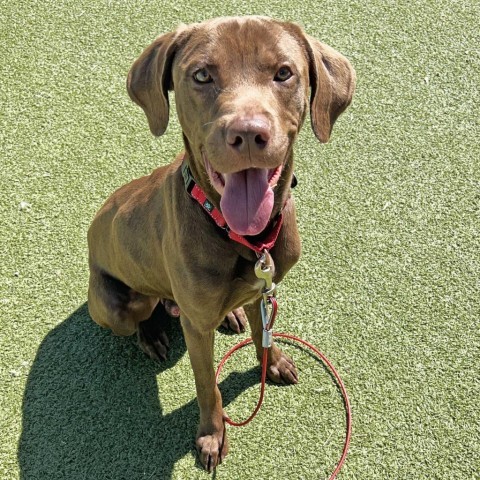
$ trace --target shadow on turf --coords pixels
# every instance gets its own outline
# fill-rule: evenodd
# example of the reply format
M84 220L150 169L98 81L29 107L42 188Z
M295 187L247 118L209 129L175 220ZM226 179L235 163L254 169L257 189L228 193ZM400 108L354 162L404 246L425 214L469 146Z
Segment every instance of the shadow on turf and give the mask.
M169 335L171 342L168 361L160 365L147 358L137 347L133 338L116 337L92 323L85 303L43 340L29 375L23 401L23 426L18 453L22 480L45 479L116 479L171 479L174 463L187 454L192 454L192 467L195 462L194 437L198 419L198 407L195 399L167 415L162 415L161 398L161 378L157 387L157 377L163 371L174 366L187 350L177 321L172 320ZM258 369L253 369L245 373L229 375L221 385L225 405L229 403L245 389L258 382Z

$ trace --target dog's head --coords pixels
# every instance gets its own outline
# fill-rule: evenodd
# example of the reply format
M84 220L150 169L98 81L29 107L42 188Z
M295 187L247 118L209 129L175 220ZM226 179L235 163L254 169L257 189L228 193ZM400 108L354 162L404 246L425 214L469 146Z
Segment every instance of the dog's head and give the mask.
M162 135L167 127L169 112L168 90L175 90L176 106L187 148L194 164L191 168L200 184L220 207L231 229L242 235L255 235L264 230L274 212L274 206L283 200L276 197L283 196L292 174L292 145L303 123L309 106L313 131L321 142L327 142L336 119L351 102L355 84L355 72L346 58L331 48L307 35L295 24L276 21L265 17L237 17L216 19L179 28L175 31L158 37L142 54L129 71L127 83L129 96L144 109L153 135Z

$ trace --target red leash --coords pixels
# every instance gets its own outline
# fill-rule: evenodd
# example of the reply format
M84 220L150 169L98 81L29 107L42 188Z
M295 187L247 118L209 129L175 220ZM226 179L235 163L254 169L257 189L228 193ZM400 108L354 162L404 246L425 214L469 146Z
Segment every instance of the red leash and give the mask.
M328 479L334 480L343 466L347 456L351 438L352 430L352 416L350 402L343 381L333 365L323 353L310 343L302 339L292 335L284 333L273 333L273 337L283 338L299 342L312 350L323 362L334 376L342 393L345 405L346 415L346 434L341 457L335 469ZM265 389L267 365L267 356L268 348L264 348L262 361L261 388L259 400L252 414L245 420L241 422L236 422L232 420L224 413L224 418L227 423L233 426L243 426L249 423L255 417L263 402ZM248 338L229 350L219 364L216 374L216 378L217 384L222 368L226 362L234 352L252 343L252 338Z

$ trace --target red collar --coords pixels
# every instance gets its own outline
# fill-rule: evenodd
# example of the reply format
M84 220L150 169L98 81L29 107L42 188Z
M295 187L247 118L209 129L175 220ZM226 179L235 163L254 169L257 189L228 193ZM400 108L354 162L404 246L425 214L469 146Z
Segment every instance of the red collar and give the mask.
M218 227L225 231L230 239L249 248L258 254L262 253L266 250L268 251L274 246L277 239L283 223L283 216L280 212L270 223L268 233L263 235L260 241L247 238L236 233L229 228L222 214L208 199L205 193L196 183L194 179L187 163L183 161L182 168L182 173L184 180L187 193L200 204L205 211L214 221Z

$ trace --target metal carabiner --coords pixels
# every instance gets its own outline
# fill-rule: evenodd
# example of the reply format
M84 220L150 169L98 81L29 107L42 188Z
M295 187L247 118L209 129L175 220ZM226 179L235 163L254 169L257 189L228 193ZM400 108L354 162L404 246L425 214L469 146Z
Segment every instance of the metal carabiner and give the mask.
M273 296L269 296L267 300L261 299L260 304L260 311L261 313L263 330L262 335L262 346L265 348L270 348L273 343L273 326L277 313L278 305L275 296L271 295Z

